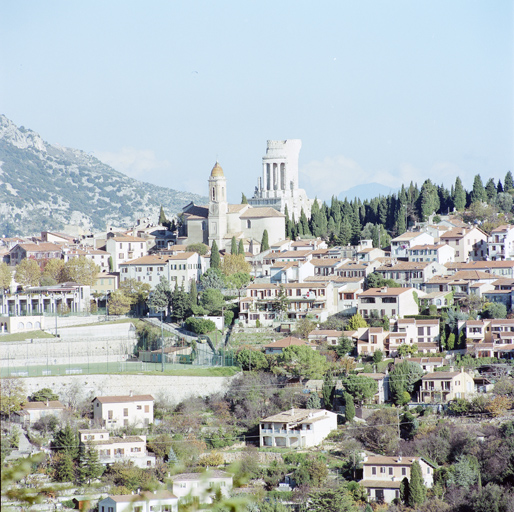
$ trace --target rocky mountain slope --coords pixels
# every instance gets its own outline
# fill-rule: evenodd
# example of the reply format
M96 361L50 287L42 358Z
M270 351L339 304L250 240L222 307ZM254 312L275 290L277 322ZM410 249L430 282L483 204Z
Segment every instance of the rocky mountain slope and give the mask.
M67 226L77 226L84 229L103 230L107 225L131 227L136 219L149 216L156 221L162 204L167 215L179 212L190 201L200 204L208 201L205 197L153 185L135 180L113 169L96 158L82 151L49 144L33 131L17 126L4 116L0 114L0 236L26 235L37 234L42 230L61 231Z

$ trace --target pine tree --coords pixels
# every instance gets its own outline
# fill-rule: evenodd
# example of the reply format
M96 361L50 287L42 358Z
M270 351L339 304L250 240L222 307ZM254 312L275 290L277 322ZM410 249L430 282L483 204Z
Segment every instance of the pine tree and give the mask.
M244 193L242 193L241 205L242 204L248 204L248 201Z
M463 187L460 177L456 177L453 199L454 207L459 211L463 211L466 206L466 193Z
M103 467L99 460L98 452L89 441L82 450L79 465L79 474L80 480L90 485L92 480L99 478L103 472Z
M268 232L266 229L263 232L261 243L261 252L263 252L270 249L269 245Z
M166 216L164 212L163 206L161 205L160 210L159 219L158 221L159 225L163 226L168 223Z
M349 393L344 393L345 405L345 419L348 423L349 422L353 421L356 412L354 403L353 398Z
M210 268L214 268L219 269L221 266L221 260L217 244L215 240L214 240L212 244L211 250L210 261Z
M231 242L231 254L233 255L237 255L238 253L237 243L235 237L236 236L233 236Z
M64 452L59 457L58 461L56 465L56 480L63 482L75 482L75 468L73 458L70 453Z
M76 432L68 422L64 428L60 430L55 434L54 439L53 445L56 450L71 456L72 460L77 458L79 453L79 444L78 437Z
M306 404L306 408L309 409L321 409L321 401L318 394L315 392L310 394Z
M426 488L424 484L421 467L418 461L414 461L411 467L411 473L409 483L409 487L408 498L407 502L409 506L415 508L420 505L424 503L426 496Z
M506 175L504 180L504 184L503 188L505 192L508 192L510 190L514 189L514 180L511 171L508 171Z
M237 254L240 255L244 255L245 253L243 240L241 239L240 238L238 246L238 250Z

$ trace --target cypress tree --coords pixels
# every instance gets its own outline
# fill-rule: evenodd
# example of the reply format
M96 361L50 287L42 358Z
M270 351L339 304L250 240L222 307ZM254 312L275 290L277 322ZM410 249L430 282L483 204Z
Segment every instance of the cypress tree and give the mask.
M400 486L400 497L401 501L405 504L407 504L409 500L409 482L407 477L406 477L402 479Z
M189 294L190 302L191 306L196 306L198 301L198 296L196 280L192 278L191 282Z
M301 209L300 222L300 223L302 227L303 235L307 235L305 236L311 235L310 229L309 226L309 222L303 208Z
M459 211L464 211L466 204L466 193L463 187L460 177L457 177L455 183L454 194L453 199L454 207Z
M242 204L248 204L248 201L244 193L242 193L241 205Z
M269 245L268 234L267 230L265 229L263 232L261 243L261 252L265 251L270 249Z
M423 479L421 467L418 461L414 461L411 467L411 473L409 482L409 486L408 499L407 501L409 506L415 508L420 505L424 503L426 496L426 490Z
M504 182L504 186L503 188L505 192L507 192L512 189L514 189L514 182L513 177L511 171L508 171L505 177Z
M163 225L163 226L168 222L164 212L163 206L161 205L160 210L159 219L158 221L159 225Z
M221 260L217 244L215 240L214 240L211 248L210 263L210 268L215 268L219 269L221 266Z
M504 191L504 189L501 181L499 178L497 186L497 191L498 195L499 193L503 193Z
M322 393L324 405L324 409L331 410L332 408L332 403L335 387L332 377L329 373L325 377L322 388Z
M344 394L345 404L345 418L347 422L352 422L355 416L355 407L354 403L353 398L350 394L345 392Z
M238 253L237 243L235 237L236 236L233 236L231 242L231 254L233 255L237 255Z
M479 174L474 177L473 188L470 195L471 203L477 202L481 202L486 201L487 198L485 190L483 185L482 180Z
M492 204L496 198L497 194L497 191L495 183L493 178L490 178L487 183L485 189L486 194L488 203Z
M245 253L243 241L241 238L239 241L238 250L237 254L240 255L244 255Z

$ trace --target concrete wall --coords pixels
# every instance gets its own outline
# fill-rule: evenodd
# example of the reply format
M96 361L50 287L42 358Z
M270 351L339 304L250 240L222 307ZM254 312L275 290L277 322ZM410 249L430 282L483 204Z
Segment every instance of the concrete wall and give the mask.
M134 375L92 375L58 376L27 378L22 379L28 395L42 388L47 387L60 396L65 396L67 390L71 387L81 390L83 397L92 396L106 396L129 395L132 390L136 394L151 394L156 400L167 400L171 404L176 404L191 397L206 396L227 390L233 377L200 377L178 376L159 376L136 374Z

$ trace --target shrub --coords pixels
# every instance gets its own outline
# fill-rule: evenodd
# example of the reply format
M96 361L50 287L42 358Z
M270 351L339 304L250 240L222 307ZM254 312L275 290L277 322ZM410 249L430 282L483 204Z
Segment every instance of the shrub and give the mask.
M199 318L190 317L186 320L185 324L187 329L194 332L198 334L205 334L211 332L217 328L212 320Z

